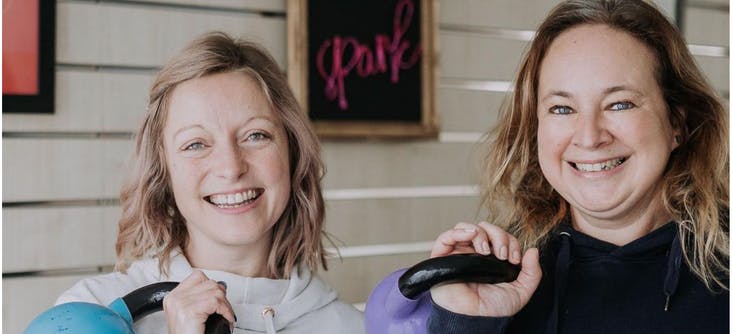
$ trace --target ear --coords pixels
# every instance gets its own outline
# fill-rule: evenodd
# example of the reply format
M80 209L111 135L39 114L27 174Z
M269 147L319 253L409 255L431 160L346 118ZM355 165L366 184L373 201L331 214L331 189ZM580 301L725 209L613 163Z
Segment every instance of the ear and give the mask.
M676 129L674 129L672 139L671 138L672 143L672 147L671 151L672 151L678 148L680 145L682 141L682 136L681 138L680 130Z
M669 109L669 115L672 128L671 148L671 152L676 149L682 144L683 140L682 129L686 129L685 128L684 120L686 115L683 109L679 107L674 109L673 110Z

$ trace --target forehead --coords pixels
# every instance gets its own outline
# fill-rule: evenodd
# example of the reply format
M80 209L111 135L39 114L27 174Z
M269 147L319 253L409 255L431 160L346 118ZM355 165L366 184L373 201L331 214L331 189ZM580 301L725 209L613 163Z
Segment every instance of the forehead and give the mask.
M253 74L242 71L229 72L213 74L185 81L177 85L172 91L169 96L166 128L170 125L174 126L179 123L186 123L208 121L215 121L223 125L228 124L236 125L239 118L266 117L273 121L277 121L277 113L274 112L263 87Z
M604 81L615 81L619 84L635 83L640 84L657 84L655 74L657 63L655 54L651 48L635 37L626 32L604 25L582 25L568 29L559 35L551 44L541 64L540 71L540 80L541 86L544 82L554 85L569 84L573 81L583 80L585 84L609 84Z

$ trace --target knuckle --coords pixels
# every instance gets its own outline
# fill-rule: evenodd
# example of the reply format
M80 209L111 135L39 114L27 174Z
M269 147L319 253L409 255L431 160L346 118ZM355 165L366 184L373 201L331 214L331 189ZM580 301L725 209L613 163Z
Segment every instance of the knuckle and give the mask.
M455 227L456 228L457 228L468 225L468 223L464 222L459 222L454 225Z

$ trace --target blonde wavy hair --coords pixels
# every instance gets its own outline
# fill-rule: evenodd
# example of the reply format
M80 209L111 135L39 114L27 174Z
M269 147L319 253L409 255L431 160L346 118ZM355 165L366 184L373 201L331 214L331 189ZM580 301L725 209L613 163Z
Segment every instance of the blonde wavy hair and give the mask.
M253 43L235 39L221 32L213 32L200 37L171 59L158 73L150 91L147 113L136 135L135 150L120 195L122 210L116 247L117 257L116 270L125 271L133 261L146 257L158 258L161 272L167 273L172 251L185 248L188 238L185 220L176 206L166 164L162 135L167 116L171 93L176 86L188 80L218 73L240 71L249 75L258 82L287 135L291 185L290 197L284 212L272 229L272 245L267 261L268 276L275 278L288 278L292 269L304 267L316 271L319 266L326 269L326 252L322 244L324 205L320 183L325 171L320 155L320 145L305 115L300 108L278 65L265 49Z
M668 115L673 127L680 130L679 147L672 152L663 175L664 188L661 194L665 209L677 223L686 263L710 290L728 289L724 281L728 281L729 242L728 227L729 175L728 116L725 108L698 68L678 30L650 3L638 0L570 0L555 7L539 27L529 49L522 60L514 87L502 106L498 126L487 134L483 147L487 149L483 165L483 174L481 182L482 202L489 210L489 221L504 227L518 238L526 246L544 246L551 231L562 221L570 219L569 204L555 191L542 174L538 160L537 143L538 126L536 113L539 70L544 57L554 39L568 29L583 24L602 24L627 33L641 41L653 51L658 62L655 72L668 109Z

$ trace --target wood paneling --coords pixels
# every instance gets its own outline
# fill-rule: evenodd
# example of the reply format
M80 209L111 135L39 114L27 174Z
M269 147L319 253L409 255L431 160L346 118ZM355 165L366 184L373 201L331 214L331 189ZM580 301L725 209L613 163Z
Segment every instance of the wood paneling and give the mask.
M474 34L440 31L441 61L441 77L487 80L504 80L513 81L519 62L528 42L515 40L508 40Z
M481 132L485 132L494 126L497 122L501 105L507 93L448 88L443 88L439 90L439 108L442 118L441 130L449 132L456 131Z
M478 153L474 144L457 143L453 144L443 144L431 141L399 142L390 141L360 142L334 142L328 141L323 144L323 157L328 170L323 183L326 189L413 186L458 185L475 184L478 179L476 158Z
M219 7L228 8L233 8L256 11L285 12L285 0L139 0L137 1L155 4L169 4L195 6L199 6L207 8L215 8Z
M2 324L2 329L3 333L22 333L29 323L33 319L42 312L53 306L58 296L63 292L68 289L77 281L89 275L70 275L68 276L40 277L12 278L3 279L2 286L3 297L2 300L3 305L2 312L3 319Z
M83 199L117 198L122 180L122 167L132 149L132 142L128 140L104 139L100 140L88 139L47 139L3 138L3 154L13 159L4 159L3 172L3 202Z
M115 259L114 245L117 234L117 225L120 214L120 207L97 207L3 208L3 273L76 268L83 268L114 265Z
M154 76L153 72L139 71L102 71L62 69L56 72L56 107L54 115L39 115L3 114L3 131L87 131L91 132L106 131L118 131L131 132L137 128L146 110L148 92Z
M442 0L440 3L440 23L447 24L465 25L507 29L535 30L537 26L542 20L550 9L554 7L559 1L555 0L525 0L521 1L513 0Z
M683 18L684 30L685 37L688 43L719 46L729 46L729 12L713 9L689 7L685 10Z
M338 291L340 299L350 303L364 303L372 290L385 276L399 269L408 267L428 258L429 252L424 253L406 254L384 256L349 258L341 260L337 259L333 259L329 261L329 271L319 273L324 279Z
M181 49L194 38L207 31L220 30L261 43L270 51L281 66L285 67L285 18L280 17L268 18L257 15L234 12L230 13L217 11L198 11L183 9L122 5L117 3L72 3L58 3L57 14L57 63L136 66L160 66L171 56Z

